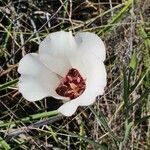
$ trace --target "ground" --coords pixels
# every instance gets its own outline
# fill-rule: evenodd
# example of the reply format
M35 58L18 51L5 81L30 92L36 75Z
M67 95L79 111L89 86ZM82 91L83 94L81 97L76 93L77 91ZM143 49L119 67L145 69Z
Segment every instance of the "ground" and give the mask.
M58 149L102 150L146 150L150 149L150 82L150 28L150 7L149 0L57 0L0 0L0 65L1 63L0 73L0 149L5 150L45 150ZM95 33L102 38L105 43L107 56L106 57L105 64L107 71L107 84L104 95L97 97L96 101L93 105L85 107L79 107L77 111L73 116L69 117L58 115L55 110L61 106L61 102L50 97L34 103L26 101L19 92L17 85L19 74L17 71L18 64L21 58L26 54L32 52L37 52L39 44L47 34L60 30L71 31L75 34L78 32L90 32Z

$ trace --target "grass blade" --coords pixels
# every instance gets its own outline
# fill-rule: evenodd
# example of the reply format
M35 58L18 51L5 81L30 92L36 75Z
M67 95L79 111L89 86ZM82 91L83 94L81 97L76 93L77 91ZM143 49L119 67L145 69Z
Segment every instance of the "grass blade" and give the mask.
M100 111L100 116L98 116L95 110L90 106L89 107L89 108L96 118L99 124L103 126L106 131L108 131L115 141L119 142L120 140L113 132L108 125L108 124L105 117L104 116Z
M19 120L15 120L17 121L3 123L3 122L0 123L0 127L5 127L11 125L16 125L16 124L21 122L25 123L29 123L30 122L41 118L54 116L59 114L57 110L55 110L53 111L45 112L32 115L27 116L29 117L22 118Z
M127 10L129 10L132 3L132 0L128 0L125 5L122 9L123 10L121 10L116 14L108 25L109 26L107 26L103 29L98 32L97 34L99 35L108 31L113 27L113 24L117 23L120 19L121 21L122 16L127 12L129 11Z
M132 126L133 128L134 123L132 122L131 121L128 125L126 120L126 126L125 135L123 140L120 144L119 146L119 150L122 150L124 145L127 140L130 133Z
M11 148L7 142L0 137L0 149L3 150L10 150Z
M15 79L13 80L0 85L0 91L4 90L10 87L11 86L16 84L19 80L17 79Z

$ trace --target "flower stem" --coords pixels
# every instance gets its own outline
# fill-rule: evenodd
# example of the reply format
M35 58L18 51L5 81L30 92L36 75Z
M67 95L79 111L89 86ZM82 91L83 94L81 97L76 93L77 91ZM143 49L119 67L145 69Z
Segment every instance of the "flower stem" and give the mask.
M40 119L41 118L54 116L59 115L59 112L56 110L52 111L46 112L30 115L28 117L22 118L18 120L4 123L5 122L0 123L0 127L5 127L11 125L16 125L16 124L21 122L26 123L28 123L34 120Z

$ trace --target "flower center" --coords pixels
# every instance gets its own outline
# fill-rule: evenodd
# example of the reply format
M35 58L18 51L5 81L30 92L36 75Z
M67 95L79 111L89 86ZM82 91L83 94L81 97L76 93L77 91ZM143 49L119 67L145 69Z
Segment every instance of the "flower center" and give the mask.
M86 87L85 79L83 79L78 70L73 68L71 69L70 69L66 76L59 85L56 89L56 93L60 95L60 96L69 97L71 100L76 98L80 96L84 91Z

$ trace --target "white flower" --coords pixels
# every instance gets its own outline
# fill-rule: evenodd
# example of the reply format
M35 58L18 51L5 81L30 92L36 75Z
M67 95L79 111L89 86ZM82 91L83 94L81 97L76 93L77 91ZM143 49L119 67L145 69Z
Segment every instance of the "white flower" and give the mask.
M96 96L103 94L106 83L106 72L105 67L103 62L105 59L105 48L104 44L100 38L96 35L92 33L86 32L76 34L74 38L71 32L58 31L60 32L51 33L43 40L39 46L39 53L30 53L24 56L19 63L18 71L21 75L19 82L19 90L22 94L24 98L30 101L36 101L48 96L51 96L58 99L66 100L66 102L57 110L66 116L71 116L76 110L78 106L87 106L92 104L95 100Z

